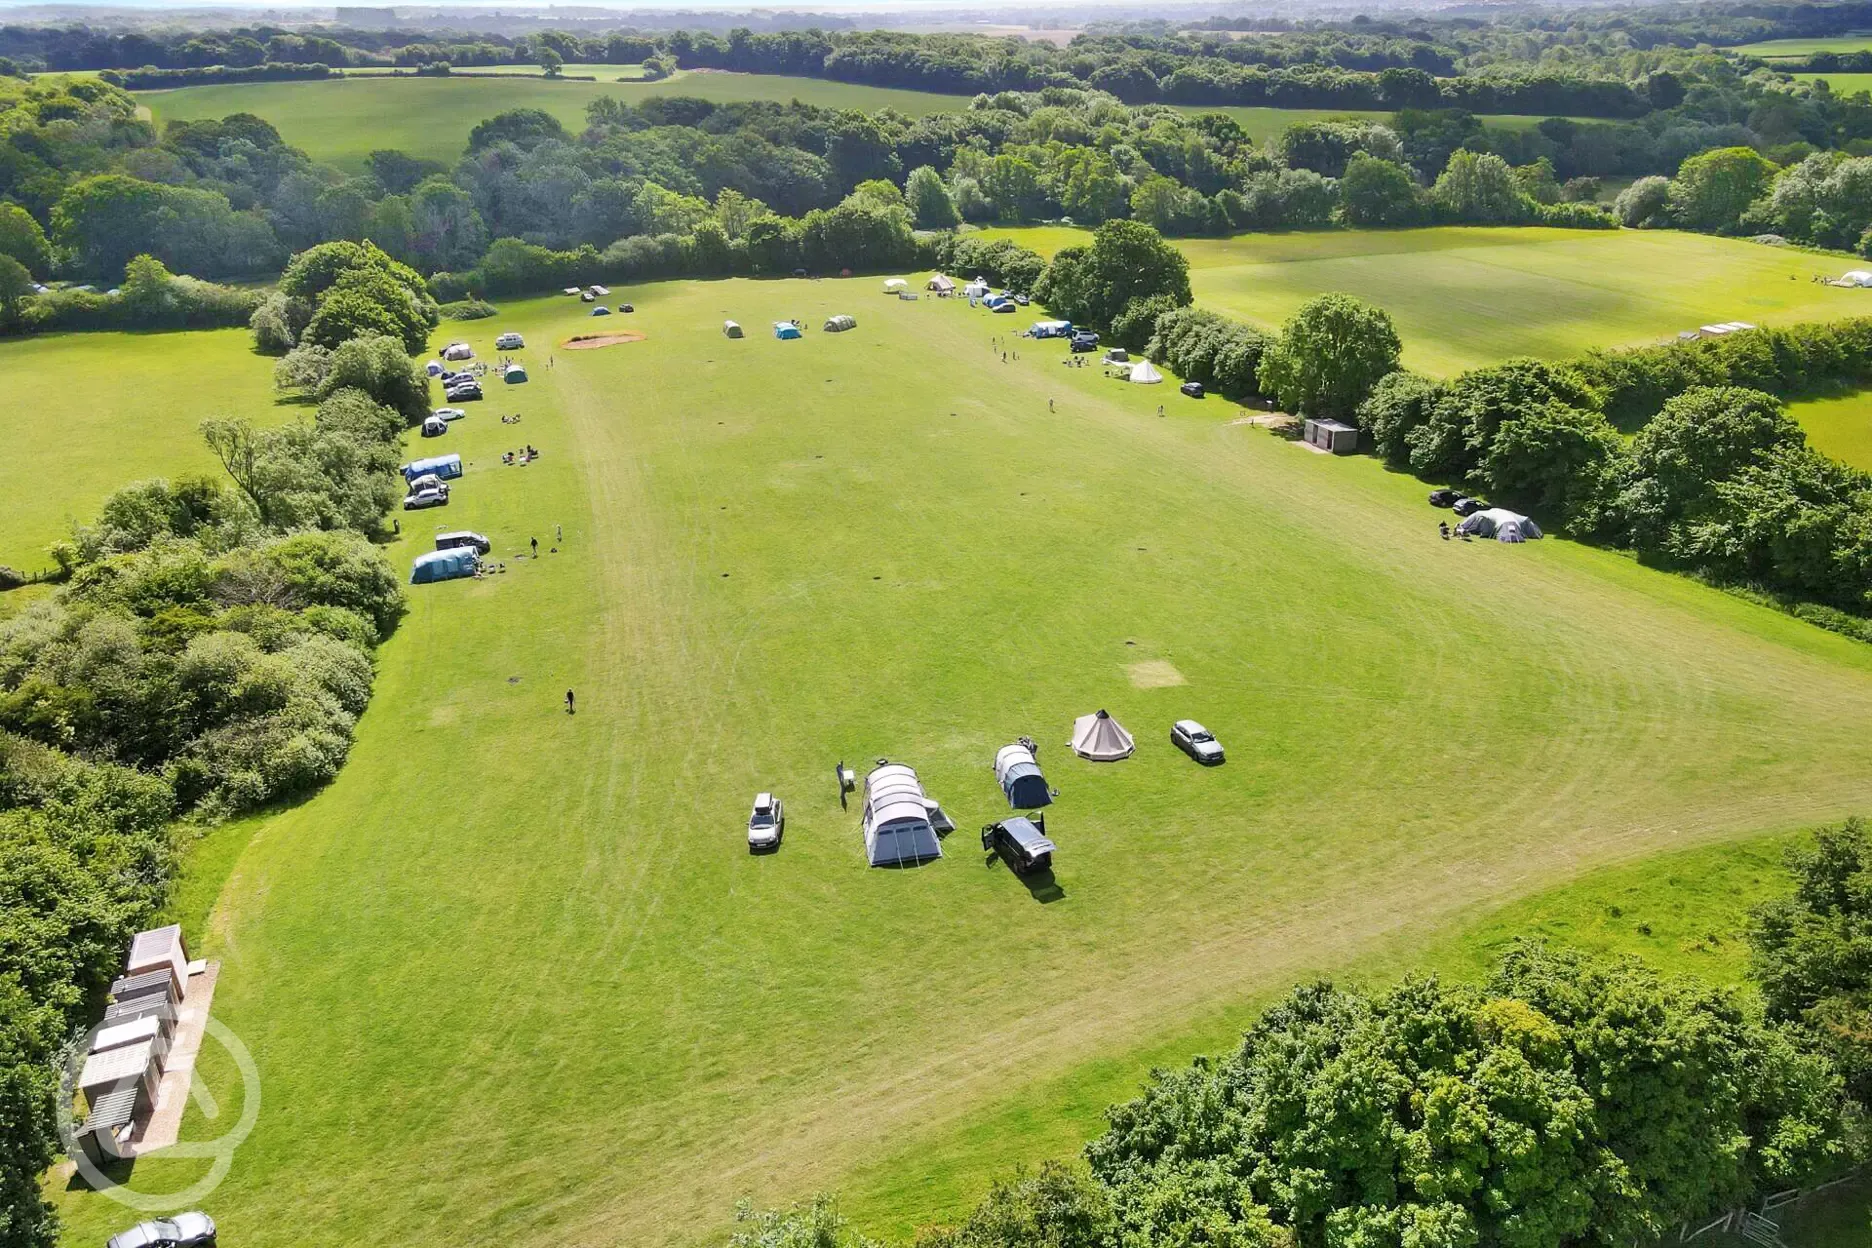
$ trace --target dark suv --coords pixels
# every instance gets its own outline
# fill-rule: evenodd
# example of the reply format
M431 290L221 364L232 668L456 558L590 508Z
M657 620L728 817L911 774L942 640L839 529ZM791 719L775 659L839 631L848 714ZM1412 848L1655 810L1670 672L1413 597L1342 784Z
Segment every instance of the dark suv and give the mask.
M984 851L998 854L1017 875L1024 875L1050 868L1055 846L1034 822L1026 817L1016 816L1000 822L984 826L981 838Z

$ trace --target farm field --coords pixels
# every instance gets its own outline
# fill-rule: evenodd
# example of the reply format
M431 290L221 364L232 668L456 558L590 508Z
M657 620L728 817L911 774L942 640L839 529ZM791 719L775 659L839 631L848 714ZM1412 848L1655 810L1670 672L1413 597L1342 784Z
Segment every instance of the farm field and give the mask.
M541 78L462 79L364 77L335 80L199 86L137 93L157 123L219 117L246 111L272 121L286 140L320 161L360 170L371 149L396 148L416 156L453 162L464 150L475 124L504 110L525 107L545 109L574 131L583 130L585 106L605 94L629 101L659 95L700 97L724 103L751 100L794 100L830 108L895 109L913 116L965 106L970 98L779 76L692 72L651 83L549 81Z
M1872 313L1872 292L1827 287L1807 280L1817 271L1836 272L1850 261L1679 232L1579 231L1526 227L1452 227L1398 231L1333 231L1182 240L1197 302L1255 323L1275 328L1308 298L1323 291L1345 291L1388 310L1404 342L1404 363L1439 376L1518 355L1566 358L1592 348L1645 344L1712 321L1738 320L1771 325ZM1048 254L1087 236L1068 227L995 231Z
M904 1207L952 1216L985 1174L1080 1137L1086 1106L1042 1096L1077 1072L1099 1093L1137 1086L1136 1055L1209 1049L1251 1006L1303 974L1409 951L1507 901L1667 849L1694 849L1863 810L1872 794L1872 649L1690 582L1557 539L1518 547L1439 542L1419 484L1367 460L1320 457L1236 419L1238 409L1060 368L1063 346L1033 344L1005 363L986 344L1011 324L957 302L883 300L876 280L671 282L630 289L637 314L595 323L563 299L524 301L464 331L484 354L497 330L525 332L534 381L492 393L438 445L470 463L446 512L406 516L392 559L406 568L433 526L488 532L505 573L412 590L410 615L380 653L378 685L350 763L328 790L208 849L228 871L200 951L223 962L214 1012L255 1054L265 1090L259 1124L211 1202L227 1243L690 1244L719 1231L736 1196L774 1203L832 1187L865 1211L925 1174L948 1186ZM912 763L958 823L943 861L908 872L866 870L856 811L841 811L828 772L884 755ZM973 830L1004 809L987 760L1016 733L1032 734L1056 788L1057 890L1033 892L979 857ZM1073 716L1104 706L1138 735L1136 757L1099 768L1062 748ZM99 1242L127 1220L116 1204L54 1184L72 1245ZM764 787L789 801L786 845L776 857L745 853L745 806ZM1199 771L1163 740L1182 714L1204 719L1230 748L1227 766ZM763 327L804 307L807 321L849 310L859 329L780 344ZM588 352L554 346L576 332L628 329L646 340ZM194 1177L188 1161L140 1161L139 1187ZM239 1087L213 1051L200 1067L211 1089ZM526 442L546 457L502 468L499 452ZM217 1132L193 1109L184 1138ZM960 1181L935 1163L968 1155Z
M1837 96L1853 95L1872 91L1872 73L1801 73L1793 76L1800 81L1814 81L1822 79L1827 81L1833 93Z
M1872 390L1791 403L1789 411L1803 426L1812 445L1835 458L1860 469L1872 472Z
M103 498L130 480L189 472L221 471L197 432L202 419L242 413L261 423L283 418L288 409L273 406L270 363L252 352L250 335L242 329L163 334L63 334L0 343L10 393L20 399L0 427L0 451L14 485L0 514L0 562L28 571L49 567L46 545L68 534L73 519L90 521Z
M285 139L318 160L353 169L361 168L370 150L393 147L423 158L452 161L462 153L474 124L503 110L522 107L544 108L573 130L583 129L585 104L605 94L632 101L650 95L694 96L724 103L751 100L795 100L827 108L894 109L912 116L966 108L974 96L938 94L795 77L692 71L652 83L619 83L612 79L636 66L566 66L566 72L597 73L599 82L550 81L526 75L532 66L469 71L501 78L394 78L366 73L339 80L196 86L137 93L157 123L219 117L247 111L273 122ZM1381 119L1389 114L1307 109L1185 107L1191 113L1218 111L1232 116L1256 140L1266 139L1299 122L1346 117ZM1521 127L1537 124L1535 117L1484 116L1484 124Z
M1861 34L1814 38L1793 38L1763 41L1751 44L1732 46L1728 51L1767 59L1802 58L1824 52L1845 53L1872 49L1872 32Z

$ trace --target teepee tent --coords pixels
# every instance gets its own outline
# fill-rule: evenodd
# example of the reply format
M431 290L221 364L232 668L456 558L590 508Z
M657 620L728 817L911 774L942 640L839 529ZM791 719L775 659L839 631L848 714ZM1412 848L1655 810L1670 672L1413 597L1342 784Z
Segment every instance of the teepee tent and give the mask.
M1075 721L1070 747L1079 756L1094 761L1116 761L1129 756L1136 749L1133 737L1101 708L1094 714L1082 716Z
M1163 379L1162 375L1149 360L1141 360L1133 364L1130 371L1130 382L1138 384L1154 384L1161 383Z

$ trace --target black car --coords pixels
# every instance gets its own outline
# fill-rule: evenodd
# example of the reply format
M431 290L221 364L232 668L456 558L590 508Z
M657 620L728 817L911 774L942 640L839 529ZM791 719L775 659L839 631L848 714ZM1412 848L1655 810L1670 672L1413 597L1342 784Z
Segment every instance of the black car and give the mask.
M984 851L999 855L1018 876L1049 869L1055 846L1032 820L1021 815L982 827L981 841Z
M1461 517L1466 517L1478 511L1485 509L1487 504L1482 501L1467 497L1459 497L1451 504L1455 514Z
M1075 332L1069 341L1069 350L1075 354L1092 352L1098 350L1099 340L1096 334L1088 332Z
M1443 488L1432 491L1428 496L1429 504L1436 507L1445 508L1452 506L1459 496L1456 490Z
M1180 387L1180 392L1186 396L1199 399L1205 398L1205 391L1201 382L1184 382Z

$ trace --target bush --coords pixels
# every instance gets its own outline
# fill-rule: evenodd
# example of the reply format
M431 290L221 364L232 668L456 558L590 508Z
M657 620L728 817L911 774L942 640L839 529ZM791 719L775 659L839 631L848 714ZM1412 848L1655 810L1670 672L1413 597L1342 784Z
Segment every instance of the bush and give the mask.
M1297 414L1351 418L1379 379L1397 369L1401 346L1388 314L1346 294L1327 294L1308 301L1289 320L1261 362L1260 388L1277 394L1284 407Z
M317 389L320 398L326 398L341 390L356 390L368 395L376 402L397 410L411 425L418 424L431 413L431 380L425 370L405 355L402 342L388 336L375 335L356 338L346 342L331 353L325 374Z
M1240 399L1257 393L1260 366L1273 340L1265 332L1196 307L1175 307L1155 317L1155 331L1145 350L1152 360L1168 365L1177 375L1202 384L1227 397Z
M1670 179L1660 176L1646 176L1638 179L1619 193L1614 202L1614 213L1623 225L1629 228L1667 225L1670 194Z
M492 318L499 314L499 309L493 304L478 299L467 298L449 302L440 306L439 311L444 320L469 321Z

